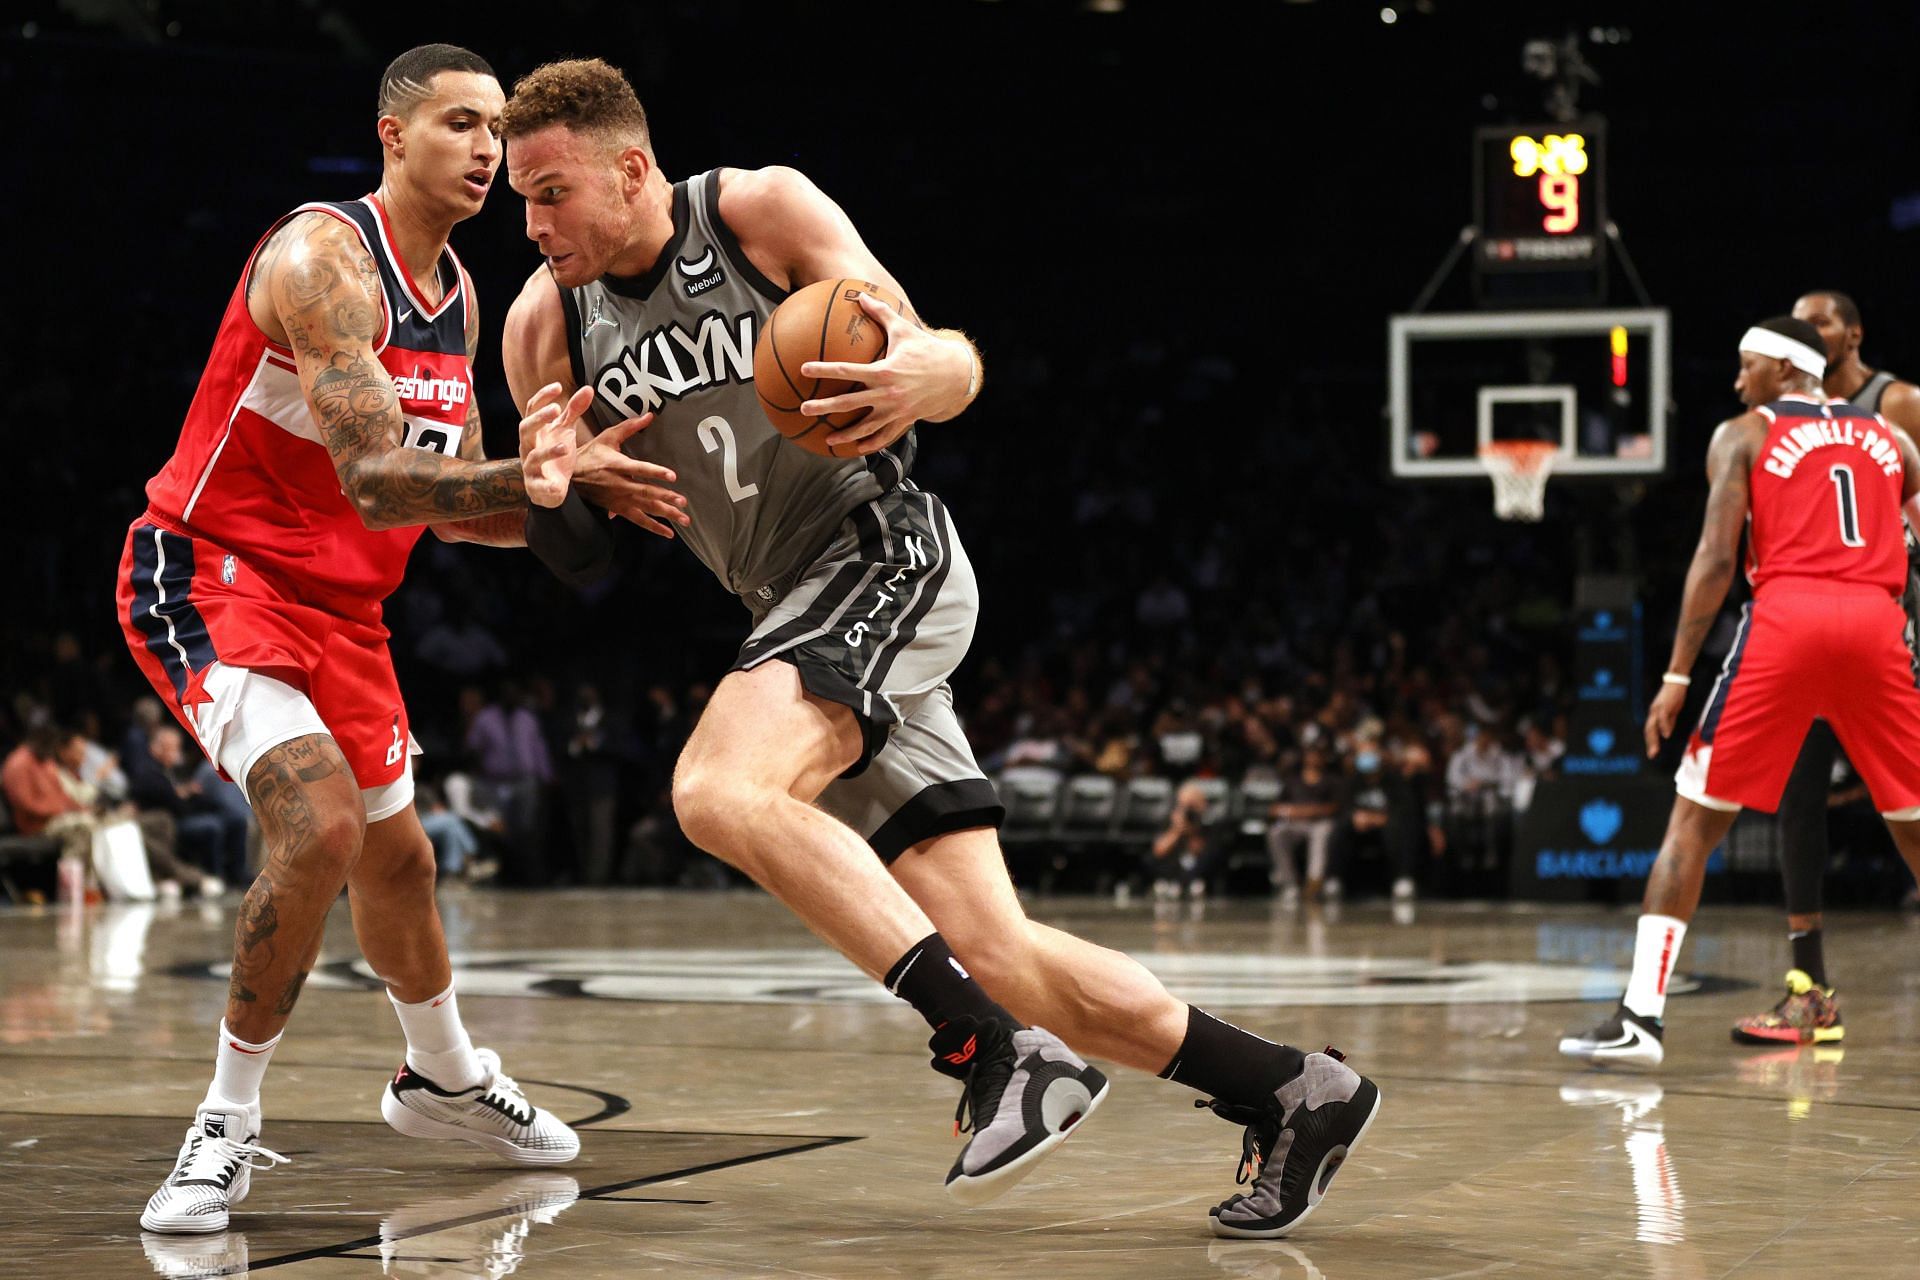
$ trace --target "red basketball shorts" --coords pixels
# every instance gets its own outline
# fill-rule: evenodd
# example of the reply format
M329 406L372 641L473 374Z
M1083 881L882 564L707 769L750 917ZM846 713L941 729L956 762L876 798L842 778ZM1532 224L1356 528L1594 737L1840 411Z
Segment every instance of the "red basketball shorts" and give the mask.
M1678 794L1710 808L1775 810L1812 720L1826 719L1882 814L1903 819L1920 818L1920 688L1916 688L1913 657L1904 641L1906 614L1891 593L1870 586L1786 578L1767 585L1747 608L1739 631L1676 776Z
M244 785L255 762L273 746L314 732L331 735L352 770L367 802L369 822L392 816L412 801L409 728L377 603L368 604L360 617L301 603L285 579L268 579L217 544L159 526L148 516L131 526L118 577L118 616L131 653L157 693L223 774Z

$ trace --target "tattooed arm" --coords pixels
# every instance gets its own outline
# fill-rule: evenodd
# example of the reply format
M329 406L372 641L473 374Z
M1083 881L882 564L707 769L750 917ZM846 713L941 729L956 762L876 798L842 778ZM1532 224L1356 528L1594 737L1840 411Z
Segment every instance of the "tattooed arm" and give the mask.
M309 213L283 227L284 241L258 268L266 299L294 354L303 390L344 491L369 529L382 529L523 511L529 503L520 460L477 462L402 446L403 418L391 380L373 350L381 324L380 284L375 264L352 231L337 218Z
M1750 476L1758 447L1765 437L1766 423L1756 412L1725 422L1717 429L1709 447L1707 465L1710 487L1702 531L1684 586L1680 616L1666 672L1679 677L1687 677L1724 601L1735 571L1739 542L1749 514ZM1650 707L1645 728L1647 755L1653 758L1662 740L1672 734L1688 690L1685 684L1663 681Z
M467 542L493 546L517 547L526 545L526 511L516 510L456 521L436 523L430 526L432 532L444 542ZM467 461L477 463L485 461L482 424L477 391L469 403L458 456ZM477 296L471 278L463 271L463 282L467 292L466 342L470 366L477 357L480 335Z

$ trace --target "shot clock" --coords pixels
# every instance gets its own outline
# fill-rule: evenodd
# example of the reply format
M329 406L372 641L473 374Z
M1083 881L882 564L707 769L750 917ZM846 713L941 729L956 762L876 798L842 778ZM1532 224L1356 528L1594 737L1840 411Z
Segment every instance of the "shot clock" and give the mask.
M1553 276L1516 289L1500 289L1494 281L1482 280L1486 293L1540 296L1549 292L1567 297L1596 294L1602 284L1607 237L1605 201L1605 125L1598 118L1566 123L1487 126L1475 130L1475 175L1474 266L1481 277L1527 274Z

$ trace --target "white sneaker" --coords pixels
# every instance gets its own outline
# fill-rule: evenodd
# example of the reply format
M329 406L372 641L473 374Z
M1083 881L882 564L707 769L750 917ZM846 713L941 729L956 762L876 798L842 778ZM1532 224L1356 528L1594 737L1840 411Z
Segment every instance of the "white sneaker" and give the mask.
M185 1137L172 1172L149 1201L139 1221L144 1230L163 1234L218 1232L228 1228L230 1207L245 1199L250 1190L251 1171L289 1162L287 1158L258 1145L260 1118L258 1103L250 1108L222 1105L200 1107Z
M391 1127L409 1137L428 1139L459 1139L479 1145L516 1163L542 1165L567 1163L579 1154L579 1139L573 1130L549 1112L530 1103L517 1084L501 1070L497 1052L483 1048L475 1051L488 1075L479 1086L455 1093L443 1090L404 1064L381 1095L382 1116Z
M1391 894L1394 902L1407 902L1414 899L1416 890L1414 881L1408 877L1401 877L1393 882Z

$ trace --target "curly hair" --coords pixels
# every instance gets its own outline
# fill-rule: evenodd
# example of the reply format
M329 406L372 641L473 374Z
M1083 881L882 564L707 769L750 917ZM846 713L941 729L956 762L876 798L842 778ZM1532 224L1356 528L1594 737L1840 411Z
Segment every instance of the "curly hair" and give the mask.
M528 134L560 124L574 131L598 136L611 143L640 146L652 152L647 116L624 73L603 60L595 58L566 60L543 64L516 82L502 118L502 133L506 138Z

